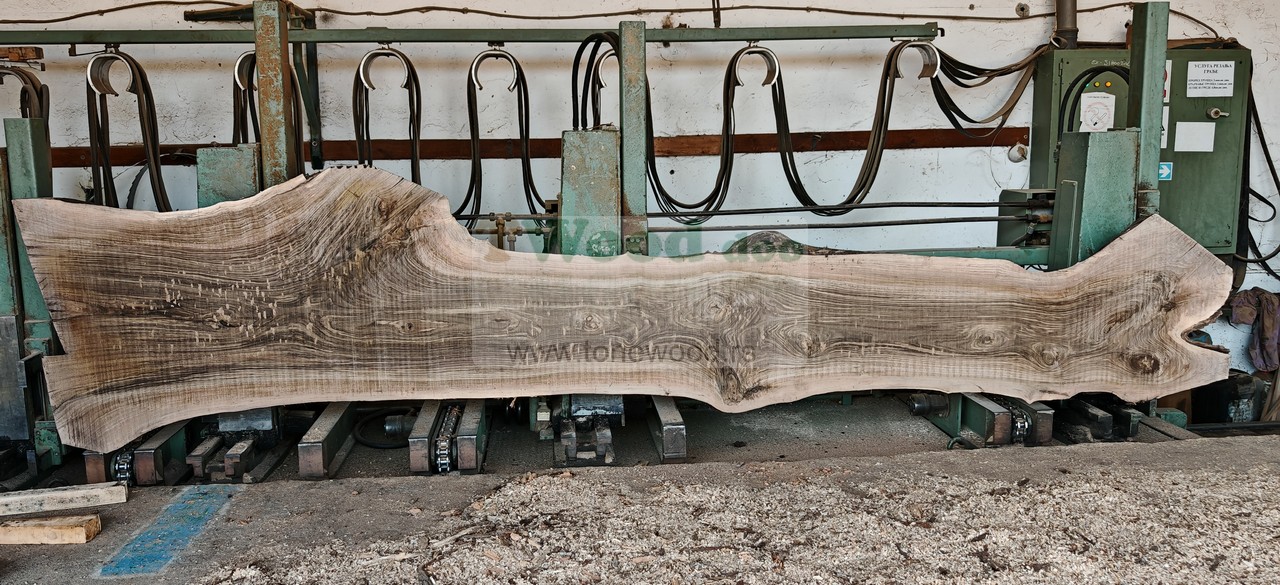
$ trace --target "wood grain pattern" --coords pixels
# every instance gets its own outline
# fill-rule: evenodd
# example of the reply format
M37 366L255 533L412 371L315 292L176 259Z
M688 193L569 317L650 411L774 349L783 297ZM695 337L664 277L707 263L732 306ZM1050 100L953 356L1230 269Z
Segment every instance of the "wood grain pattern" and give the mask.
M1229 292L1231 273L1212 255L1160 217L1148 218L1085 263L1052 274L1028 271L1005 261L889 255L710 255L672 259L627 256L603 259L505 252L470 237L451 217L443 196L373 169L334 169L270 189L256 197L200 210L159 214L40 200L16 200L17 220L67 355L44 359L50 396L64 442L105 452L165 423L205 414L312 401L506 397L584 392L679 395L737 412L832 391L899 389L990 392L1037 400L1100 391L1139 401L1225 378L1227 353L1185 342L1184 334L1213 317Z
M33 544L82 544L88 542L101 532L101 523L99 514L45 518L37 518L14 520L0 522L0 545Z
M38 513L80 508L96 507L127 502L128 488L126 484L119 482L100 483L0 493L0 516Z

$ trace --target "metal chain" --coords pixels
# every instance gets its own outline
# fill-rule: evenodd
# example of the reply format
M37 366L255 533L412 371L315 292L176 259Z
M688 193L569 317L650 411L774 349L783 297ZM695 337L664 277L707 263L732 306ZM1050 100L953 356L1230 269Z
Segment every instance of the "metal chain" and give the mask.
M1006 397L996 396L989 397L997 404L1006 408L1011 414L1012 419L1011 423L1011 442L1017 444L1022 444L1030 433L1031 427L1031 422L1029 414Z
M434 440L435 444L436 473L447 473L452 471L452 447L462 411L461 405L455 404L449 406L446 411Z
M125 451L116 456L114 460L113 471L115 481L125 482L132 485L133 475L133 451Z

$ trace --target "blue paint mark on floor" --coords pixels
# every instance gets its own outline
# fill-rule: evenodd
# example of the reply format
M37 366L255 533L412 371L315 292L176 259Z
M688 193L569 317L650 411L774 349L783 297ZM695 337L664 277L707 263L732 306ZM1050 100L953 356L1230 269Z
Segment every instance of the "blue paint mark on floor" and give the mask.
M191 542L229 502L231 497L243 487L238 485L202 485L189 487L175 497L154 522L121 548L100 570L100 577L138 576L158 573L187 548Z

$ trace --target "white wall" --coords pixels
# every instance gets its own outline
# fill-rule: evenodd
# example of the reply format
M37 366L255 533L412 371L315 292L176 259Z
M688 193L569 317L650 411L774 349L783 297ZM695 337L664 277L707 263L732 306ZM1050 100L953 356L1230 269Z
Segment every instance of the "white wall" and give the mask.
M770 43L784 65L794 131L861 130L869 127L877 77L890 40ZM230 137L231 68L244 46L125 46L147 68L155 93L162 142L176 143L228 142ZM1002 188L1026 186L1027 164L1009 162L1005 148L889 150L869 200L992 200ZM658 135L713 134L720 130L720 87L725 64L740 43L650 46L648 56ZM1280 137L1274 33L1280 26L1280 5L1264 0L1221 3L1216 0L1174 0L1172 7L1193 14L1254 50L1255 84L1260 112L1273 136ZM424 138L466 138L465 87L468 62L484 45L399 45L414 60L424 83ZM1048 38L1053 20L1044 18L998 23L938 19L947 32L936 45L964 61L990 66L1016 61ZM533 137L555 137L569 126L569 71L574 45L511 44L507 48L525 66L530 84ZM994 226L970 225L790 233L796 239L819 245L864 249L991 245ZM54 146L88 145L83 72L87 57L68 57L66 47L46 47L48 70L40 75L53 91L51 127ZM320 77L325 139L351 139L350 89L355 63L369 46L322 45ZM619 18L560 21L528 21L434 12L385 18L321 16L320 27L615 27ZM792 204L775 154L739 155L729 207ZM1014 16L1014 0L964 2L912 0L885 3L802 0L773 0L774 4L953 15ZM706 7L707 0L617 1L609 3L537 0L470 3L457 0L439 0L434 3L531 14L568 14L652 7ZM514 96L505 92L509 74L501 63L488 62L481 70L481 136L516 137ZM849 190L862 153L797 154L809 189L831 203ZM182 21L183 8L161 6L47 25L72 29L249 27L241 24L196 24ZM372 135L379 138L404 137L403 97L395 64L381 59L375 69L374 109L385 114L373 121ZM898 84L892 128L947 128L924 81L909 77ZM725 27L891 23L902 19L827 15L801 12L736 11L724 14ZM772 132L769 92L755 84L764 74L760 61L746 62L736 111L738 132ZM485 161L486 210L520 211L524 206L517 159ZM660 159L669 186L692 197L705 194L715 173L716 158ZM424 162L424 184L457 201L465 194L469 161ZM1080 15L1081 40L1114 41L1123 39L1128 9L1117 8ZM180 209L195 207L194 170L190 167L165 168L170 197ZM138 140L133 102L121 98L112 103L113 141L120 143ZM1010 83L970 92L958 98L973 112L988 110L1005 99ZM58 17L90 8L80 0L49 0L22 13L23 17ZM711 27L711 15L658 13L642 17L651 29L667 24ZM559 181L559 160L534 160L537 183L544 196L555 196ZM55 175L58 192L72 197L90 182L87 169L63 169ZM325 0L318 5L351 10L390 9L420 5L420 0L386 0L377 3ZM1213 327L1214 340L1231 346L1238 366L1248 367L1241 348L1247 332L1220 325ZM1173 16L1171 38L1204 37L1207 33L1195 24ZM1265 250L1280 243L1280 232L1270 225L1255 229ZM1254 182L1263 193L1273 195L1255 147ZM1030 91L1009 124L1022 127L1030 123ZM839 220L902 217L901 211L869 210ZM1033 13L1052 12L1052 0L1029 1ZM1278 288L1267 276L1252 275L1248 285ZM120 169L118 188L127 189L135 169ZM406 162L386 162L379 165L407 177ZM0 116L14 116L12 98L3 98ZM816 217L795 215L770 221L815 222ZM705 239L707 249L741 234ZM117 89L128 84L124 72L114 71ZM1082 8L1104 4L1103 0L1081 0ZM93 2L93 9L128 2ZM746 220L725 218L714 221L729 224Z

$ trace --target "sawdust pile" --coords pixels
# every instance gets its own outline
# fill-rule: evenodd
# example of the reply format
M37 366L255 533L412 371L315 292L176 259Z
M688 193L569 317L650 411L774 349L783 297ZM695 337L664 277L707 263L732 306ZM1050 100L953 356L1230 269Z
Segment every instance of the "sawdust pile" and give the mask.
M945 473L916 470L772 463L735 466L705 474L689 465L682 474L643 468L529 475L514 479L465 509L426 513L416 508L405 512L421 518L424 533L401 540L354 548L339 542L299 551L277 544L240 563L214 572L205 582L292 584L329 583L552 584L611 583L954 583L958 582L1077 583L1091 582L1280 583L1280 498L1276 492L1276 465L1226 472L1132 471L1125 467L1080 470L1056 469L1032 478L949 477Z

